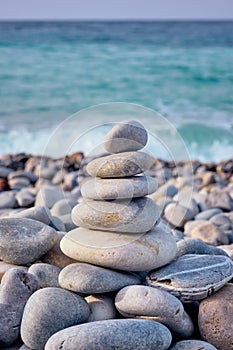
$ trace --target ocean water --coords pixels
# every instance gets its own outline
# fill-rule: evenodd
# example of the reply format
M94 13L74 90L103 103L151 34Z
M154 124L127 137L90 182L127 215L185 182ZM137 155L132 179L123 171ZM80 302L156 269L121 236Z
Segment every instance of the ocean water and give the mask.
M70 124L63 121L76 112L94 105L112 102L124 102L141 105L161 113L177 130L183 139L190 157L204 161L227 159L233 155L233 21L220 22L119 22L0 22L0 154L9 152L13 153L23 151L39 154L43 152L56 127L66 129L64 136L69 139L69 132L76 130L78 136L80 124L83 129L90 127L90 118L95 123L95 113L78 115L71 130L67 129ZM156 132L157 118L147 120L147 114L142 111L138 119L145 123L152 132ZM85 138L76 146L85 150L94 147L97 139L91 134L89 138ZM54 155L60 156L64 150L58 145L64 141L60 132L60 140L55 140L56 148ZM116 122L115 115L103 115L103 122ZM157 157L166 157L166 153L158 147ZM103 128L97 131L101 141Z

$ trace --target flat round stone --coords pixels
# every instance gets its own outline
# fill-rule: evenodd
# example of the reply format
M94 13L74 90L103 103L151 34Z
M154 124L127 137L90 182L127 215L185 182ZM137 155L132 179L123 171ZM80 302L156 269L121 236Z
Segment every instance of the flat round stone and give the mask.
M56 349L73 350L81 349L84 350L97 350L102 349L106 350L117 349L132 350L130 349L141 350L166 350L169 348L172 339L170 331L163 325L157 322L148 320L124 319L118 319L114 320L110 320L98 321L72 327L63 330L53 335L46 344L45 350L52 350Z
M156 179L149 176L133 176L133 177L114 179L101 179L99 178L89 179L82 184L81 191L83 197L85 198L97 200L103 200L124 199L129 198L142 197L150 194L154 192L158 187L158 183Z
M106 151L110 153L114 153L130 151L135 151L139 150L145 146L147 142L148 137L147 132L143 125L137 121L132 120L132 121L123 122L116 125L108 132L104 139L103 145Z
M54 229L38 221L24 218L5 218L0 220L0 259L6 262L20 265L21 264L27 264L35 261L44 254L49 251L56 242L58 238L57 233Z
M233 263L229 257L218 255L210 255L188 254L183 256L182 256L170 264L155 271L151 271L147 276L147 283L151 286L163 289L178 297L183 301L201 300L207 297L217 291L233 277Z
M149 231L158 222L161 212L153 201L147 197L143 197L141 198L137 198L130 200L120 200L113 202L104 201L86 200L74 207L72 211L72 220L77 226L97 230L132 233L143 233Z
M140 285L135 285L133 286L125 287L118 292L115 299L115 304L118 311L125 317L132 317L154 319L154 320L162 323L170 329L170 331L174 332L183 338L188 338L192 336L194 329L193 323L189 315L185 312L181 301L169 293L156 288Z
M105 268L85 263L75 263L66 267L60 272L59 277L59 283L62 288L70 290L76 292L86 294L93 294L110 292L118 290L128 285L136 284L140 284L140 279L135 275L129 273L112 270Z
M81 323L86 322L90 313L90 309L86 301L80 296L74 293L58 288L47 287L39 290L30 297L25 307L21 325L21 336L23 341L29 348L34 349L43 350L46 342L52 335L62 329Z
M87 165L86 169L89 175L96 177L107 178L111 178L126 177L136 175L141 173L147 170L151 167L153 162L153 158L148 154L144 152L125 152L123 153L115 154L99 158L93 160Z
M167 264L174 259L176 252L176 242L171 232L166 232L166 230L158 225L152 230L145 234L119 234L110 232L90 230L83 228L78 228L67 233L60 242L61 250L68 256L79 261L111 268L115 269L133 271L147 271Z

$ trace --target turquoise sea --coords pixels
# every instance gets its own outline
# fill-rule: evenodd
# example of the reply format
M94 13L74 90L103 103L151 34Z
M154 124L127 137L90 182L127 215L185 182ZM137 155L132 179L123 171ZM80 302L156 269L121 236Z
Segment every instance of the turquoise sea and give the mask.
M0 22L0 154L9 152L13 153L24 151L38 154L42 152L47 141L55 127L69 116L82 109L93 105L114 101L136 103L160 112L174 125L182 136L192 158L217 161L233 156L233 21L199 22L195 21L181 22L164 21L158 22L143 21L109 22L96 21L70 22L54 22ZM156 120L150 124L152 132ZM95 144L95 137L87 142ZM147 117L142 115L140 121ZM81 146L85 149L85 141ZM59 146L57 152L59 156Z

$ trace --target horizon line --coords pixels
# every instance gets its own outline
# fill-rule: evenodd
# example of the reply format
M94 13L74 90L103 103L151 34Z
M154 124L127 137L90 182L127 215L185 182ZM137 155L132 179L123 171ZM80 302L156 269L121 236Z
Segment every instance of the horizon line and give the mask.
M28 21L28 22L35 21L45 22L47 21L54 22L58 21L65 22L88 22L92 21L107 22L155 22L166 22L181 21L185 22L198 21L202 22L203 21L215 22L228 21L233 21L233 18L109 18L111 19L105 18L0 18L0 22L8 22L15 21L13 22L19 21L17 22Z

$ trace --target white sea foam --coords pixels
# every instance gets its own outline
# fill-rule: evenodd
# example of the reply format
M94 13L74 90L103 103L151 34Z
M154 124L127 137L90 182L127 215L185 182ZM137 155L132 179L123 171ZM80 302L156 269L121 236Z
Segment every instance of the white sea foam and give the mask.
M7 132L0 132L0 154L24 152L34 154L43 154L46 146L54 132L54 128L44 129L40 131L29 131L26 127L18 129L14 129ZM213 161L217 162L224 159L227 159L233 156L233 138L231 143L229 139L215 140L211 138L208 140L203 140L203 142L196 142L193 140L185 140L185 144L191 159L198 159L201 161ZM106 132L104 129L99 129L86 134L76 140L73 144L71 142L70 146L65 153L71 153L75 151L82 151L87 154L93 151L101 142ZM165 159L171 159L169 152L165 145L158 140L150 140L147 150L157 157ZM62 137L60 141L55 141L53 156L59 157L64 155L62 148ZM69 130L64 130L63 137L68 139L70 134ZM169 133L166 137L171 139L171 135Z

